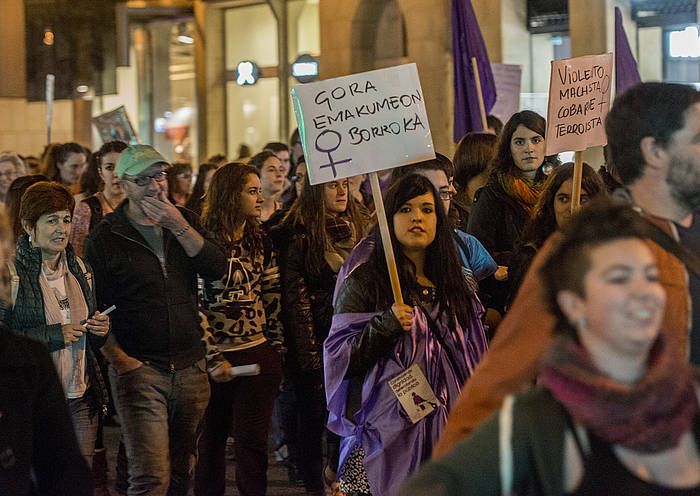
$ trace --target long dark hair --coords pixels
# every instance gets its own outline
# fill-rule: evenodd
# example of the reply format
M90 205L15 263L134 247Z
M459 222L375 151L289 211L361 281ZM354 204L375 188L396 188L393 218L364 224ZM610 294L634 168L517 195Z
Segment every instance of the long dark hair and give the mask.
M45 175L52 181L62 183L61 175L57 165L60 163L64 163L72 153L83 154L88 158L89 151L78 143L72 142L51 145L47 151L44 160L44 167Z
M243 237L241 241L251 253L253 257L262 252L262 231L258 223L245 218L240 211L240 197L250 174L258 176L256 169L248 165L237 162L230 162L217 169L213 176L203 205L202 220L203 227L213 234L218 241L230 248L235 244L232 236L237 227L245 222Z
M527 223L522 234L520 244L533 244L538 250L547 238L558 228L556 221L554 209L555 195L564 182L573 178L574 162L568 162L556 168L546 181L543 191L534 209L532 218ZM607 192L604 183L598 175L588 164L583 163L582 189L591 199L599 195L605 196Z
M311 273L318 274L326 264L324 254L332 246L326 228L326 220L331 215L325 204L324 184L311 185L307 177L300 195L294 203L283 220L283 224L294 229L303 228L309 240L308 252L302 255L306 257L306 266ZM349 222L353 231L353 236L357 241L364 235L365 227L362 223L362 219L355 201L348 192L348 198L346 211L341 216Z
M462 138L457 146L453 160L455 170L454 183L461 193L465 191L470 180L484 172L492 160L498 139L495 135L488 133L469 133Z
M510 146L512 136L519 125L523 126L545 138L546 136L546 120L536 112L527 110L516 113L512 116L505 125L500 135L494 156L492 162L492 166L494 173L503 173L512 174L518 169L513 159ZM538 168L535 180L537 182L543 181L545 177L543 172L543 168L548 165L553 166L559 166L559 161L556 154L545 158L541 166Z
M435 204L435 213L437 217L436 235L434 241L426 248L425 267L425 274L435 285L440 313L446 312L452 320L456 318L462 326L468 326L471 315L473 292L469 287L461 271L461 263L456 250L454 238L447 215L439 206L441 200L431 182L422 175L412 174L401 178L391 186L386 195L385 208L389 226L391 241L394 247L397 266L405 300L409 302L416 302L419 289L415 274L415 267L409 258L405 256L395 234L393 217L405 203L418 196L428 193L432 194ZM373 232L375 247L368 262L374 265L383 305L390 306L393 299L383 245L378 226Z
M81 191L87 197L103 190L104 184L100 176L99 171L102 165L101 161L106 154L111 153L120 153L129 146L125 142L117 140L113 140L104 143L97 152L92 153L88 159L88 166L80 180Z
M200 213L204 197L206 192L204 186L208 173L212 170L218 169L218 164L207 162L199 165L198 174L192 192L186 203L186 208Z

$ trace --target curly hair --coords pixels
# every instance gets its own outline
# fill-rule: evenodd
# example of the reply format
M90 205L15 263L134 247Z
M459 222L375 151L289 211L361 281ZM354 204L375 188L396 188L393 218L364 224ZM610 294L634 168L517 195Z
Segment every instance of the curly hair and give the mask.
M254 257L263 250L262 237L262 229L257 222L247 218L240 212L240 198L249 176L253 175L260 176L255 168L239 162L230 162L218 168L213 176L204 202L201 219L203 227L212 233L216 239L230 248L234 241L232 235L241 224L245 223L243 240L247 248Z
M552 174L548 177L541 195L535 207L532 217L525 226L519 245L531 244L537 248L541 247L544 242L557 228L554 207L556 193L564 182L573 178L574 162L568 162L556 168ZM591 198L601 195L605 196L607 192L606 188L601 178L588 164L583 163L583 171L581 189Z

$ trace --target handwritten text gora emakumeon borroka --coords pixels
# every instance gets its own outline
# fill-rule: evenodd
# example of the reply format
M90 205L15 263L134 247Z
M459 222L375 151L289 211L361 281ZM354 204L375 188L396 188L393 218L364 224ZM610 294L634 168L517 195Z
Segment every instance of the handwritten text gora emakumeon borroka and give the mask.
M316 115L312 118L313 125L316 130L324 130L338 123L343 123L353 120L358 120L394 110L407 109L423 103L423 96L418 88L399 94L381 97L374 100L365 97L362 103L354 103L364 95L380 92L370 79L363 82L356 82L338 86L330 90L319 91L314 98L315 103L324 108L324 112ZM426 127L418 113L414 112L413 116L389 120L380 124L376 124L376 118L369 127L360 123L347 129L351 145L358 145L363 142L367 142L377 138L411 132L420 129L425 131Z

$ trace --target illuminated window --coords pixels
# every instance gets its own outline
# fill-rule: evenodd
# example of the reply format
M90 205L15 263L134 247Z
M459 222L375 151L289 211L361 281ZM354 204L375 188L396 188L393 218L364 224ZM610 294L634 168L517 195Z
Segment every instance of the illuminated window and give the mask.
M669 55L673 58L700 58L700 34L697 26L689 26L682 30L674 31L669 31Z

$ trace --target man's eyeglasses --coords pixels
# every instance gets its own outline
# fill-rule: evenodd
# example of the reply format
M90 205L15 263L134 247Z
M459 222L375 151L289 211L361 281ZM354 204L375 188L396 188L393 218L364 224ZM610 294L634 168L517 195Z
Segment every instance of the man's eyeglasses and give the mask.
M454 192L452 191L439 191L439 196L441 200L451 200L454 196Z
M142 187L146 186L150 184L151 180L154 180L159 183L165 181L167 177L167 173L163 170L152 175L146 176L124 176L124 179L137 185L138 186Z

